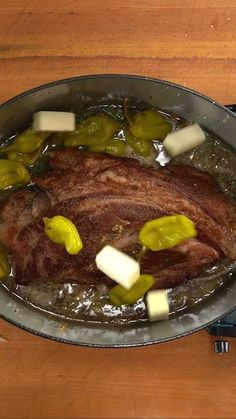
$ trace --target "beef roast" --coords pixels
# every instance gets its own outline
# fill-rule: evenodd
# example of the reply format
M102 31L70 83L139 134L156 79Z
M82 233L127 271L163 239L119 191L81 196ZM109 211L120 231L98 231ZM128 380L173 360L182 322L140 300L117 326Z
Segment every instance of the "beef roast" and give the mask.
M223 194L211 176L193 167L172 164L159 170L142 166L136 160L113 157L105 154L84 152L71 149L53 151L49 155L51 171L44 175L34 177L34 188L14 193L1 204L0 213L0 240L9 249L9 257L18 283L27 283L34 281L72 282L94 284L100 282L113 283L95 268L95 255L104 245L109 244L135 257L139 251L138 233L145 221L169 214L185 214L196 223L198 234L196 239L189 240L170 250L155 252L148 251L141 264L141 273L151 273L156 277L155 287L171 287L198 275L204 267L212 264L221 258L236 259L236 221L235 206ZM44 232L43 216L50 216L61 214L73 221L78 228L84 244L83 250L76 256L68 255L64 248L50 241Z

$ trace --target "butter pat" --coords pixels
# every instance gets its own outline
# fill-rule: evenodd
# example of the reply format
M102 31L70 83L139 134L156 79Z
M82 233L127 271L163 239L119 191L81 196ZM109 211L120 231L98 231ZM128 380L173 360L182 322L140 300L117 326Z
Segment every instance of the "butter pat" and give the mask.
M168 319L169 315L169 303L168 301L167 290L152 290L147 293L146 299L146 303L149 319L151 321L163 320Z
M33 129L36 131L46 131L63 132L74 131L76 127L76 119L75 114L70 112L52 111L38 111L33 116Z
M138 279L140 275L140 267L138 262L126 254L116 249L111 246L107 245L97 254L96 258L96 262L97 268L110 278L125 288L129 290L132 286Z
M168 134L165 139L163 144L165 149L169 155L169 156L173 158L191 150L200 145L206 140L206 135L198 124L194 124Z

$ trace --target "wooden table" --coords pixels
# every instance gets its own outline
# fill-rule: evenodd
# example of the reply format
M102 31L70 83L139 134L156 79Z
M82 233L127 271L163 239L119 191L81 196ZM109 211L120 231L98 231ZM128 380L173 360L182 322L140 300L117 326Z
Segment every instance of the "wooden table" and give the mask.
M34 86L53 80L82 74L103 73L125 73L146 75L174 81L202 92L224 103L236 102L236 67L235 63L236 41L236 0L76 0L2 0L0 4L0 102ZM212 340L205 331L171 343L145 348L121 350L98 350L67 346L35 337L1 321L0 326L0 419L18 419L137 418L236 418L236 340L230 340L231 353L221 357L212 352Z

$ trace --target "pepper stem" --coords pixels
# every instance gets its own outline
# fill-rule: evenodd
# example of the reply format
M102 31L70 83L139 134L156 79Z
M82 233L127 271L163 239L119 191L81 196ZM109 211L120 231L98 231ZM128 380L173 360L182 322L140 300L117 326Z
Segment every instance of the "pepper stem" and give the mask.
M127 103L128 105L128 100L127 96L124 100L124 113L125 117L127 120L130 126L131 125L133 124L133 123L129 115L128 110Z

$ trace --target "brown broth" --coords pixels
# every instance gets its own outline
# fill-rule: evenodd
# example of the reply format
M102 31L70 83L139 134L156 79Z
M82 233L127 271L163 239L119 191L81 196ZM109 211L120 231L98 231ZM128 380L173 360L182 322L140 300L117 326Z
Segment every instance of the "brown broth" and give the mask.
M132 306L124 305L118 308L111 305L108 299L106 286L101 284L96 287L74 284L40 283L42 284L16 285L12 275L1 285L17 297L36 308L64 318L80 321L126 323L141 321L147 320L145 302L143 298ZM213 175L225 193L232 200L236 195L236 155L219 139L214 137L211 133L207 133L207 140L204 144L192 151L175 159L177 163L192 165ZM201 276L185 283L168 291L171 313L175 313L192 306L207 298L212 294L228 280L236 268L236 264L225 260L205 270ZM132 152L128 152L126 156L137 158L141 164L154 166L157 170L168 162L161 142L154 142L156 152L146 159L138 157ZM81 119L99 110L123 120L123 113L121 105L103 105L98 107L91 106L79 114ZM43 157L33 170L38 174L47 171L47 166ZM170 115L165 114L172 124L174 128L187 122ZM122 130L119 135L122 139ZM137 109L133 106L131 111Z

